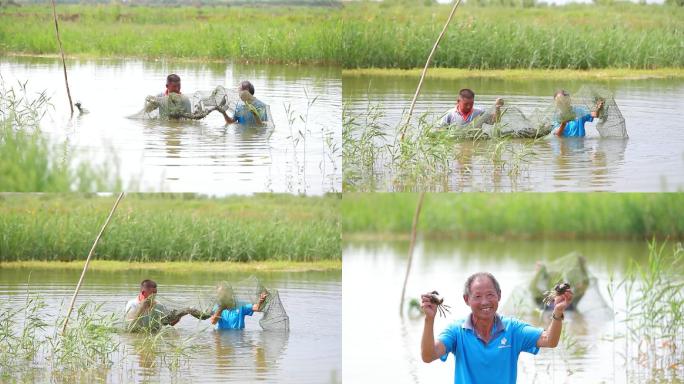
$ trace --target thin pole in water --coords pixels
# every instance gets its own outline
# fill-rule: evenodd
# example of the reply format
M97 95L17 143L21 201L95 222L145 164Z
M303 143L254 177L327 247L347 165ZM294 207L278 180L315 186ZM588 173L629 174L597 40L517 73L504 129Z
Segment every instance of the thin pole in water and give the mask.
M413 254L417 232L417 226L421 211L425 192L421 192L419 196L418 203L414 215L412 225L411 236L408 255L408 260L406 272L402 290L400 305L400 316L403 317L403 308L405 295L405 291L411 267Z
M55 0L51 0L53 11L53 16L55 25L56 35L60 50L62 60L64 76L69 104L72 117L74 112L72 99L70 93L69 85L68 83L67 72L64 53L59 31L58 20L56 12Z
M113 215L113 214L122 198L124 197L124 192L121 192L118 197L113 206L106 220L96 238L91 248L86 260L82 273L78 282L74 293L72 297L68 311L65 318L64 323L62 330L63 335L65 331L68 323L69 318L74 306L76 298L80 289L91 258L98 243Z
M429 66L435 53L437 48L447 29L447 28L451 21L456 10L460 3L460 0L457 0L453 7L445 24L436 41L435 42L424 67L415 93L411 103L406 122L401 129L401 141L403 141L409 123L412 116L413 111L425 77Z

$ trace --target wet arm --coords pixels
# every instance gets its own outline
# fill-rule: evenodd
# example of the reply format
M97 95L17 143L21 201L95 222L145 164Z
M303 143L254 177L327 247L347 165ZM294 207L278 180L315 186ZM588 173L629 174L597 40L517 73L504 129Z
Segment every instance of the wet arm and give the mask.
M549 327L543 331L536 344L537 347L554 348L558 345L560 338L562 327L562 320L560 320L563 315L562 313L559 315L554 312Z
M246 103L247 106L254 117L255 121L257 125L263 125L263 123L259 115L258 111L252 104Z
M257 303L253 305L252 309L253 309L254 312L261 312L262 308L264 302L266 297L265 296L261 296Z
M421 342L421 357L424 362L429 363L437 359L446 353L446 348L442 342L434 340L434 317L431 318L426 316L424 325L424 329Z
M565 121L561 123L559 128L558 128L554 134L559 137L562 136L567 123L567 121Z
M236 122L236 120L228 116L226 112L220 109L217 109L223 116L225 120L226 124L232 124Z

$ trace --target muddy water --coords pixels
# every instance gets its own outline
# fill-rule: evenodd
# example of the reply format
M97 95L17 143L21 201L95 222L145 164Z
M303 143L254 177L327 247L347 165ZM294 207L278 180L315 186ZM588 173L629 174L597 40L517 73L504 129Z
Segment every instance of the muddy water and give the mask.
M167 355L165 361L158 355L143 352L141 336L121 333L116 336L124 352L116 355L111 369L102 374L107 382L118 383L128 382L241 383L258 381L292 383L336 383L341 381L341 273L316 272L312 273L277 273L257 275L265 286L279 291L281 299L290 319L290 332L262 331L258 323L261 314L257 313L245 319L245 331L214 331L208 321L202 321L186 316L164 336L166 341L182 344L181 340L192 339L184 346L200 348L183 359L178 370L168 369L172 354ZM240 281L248 275L212 274L166 274L137 271L109 273L90 271L87 276L76 305L87 302L101 304L103 313L122 314L126 302L136 296L139 282L145 278L154 278L158 283L160 301L164 297L180 302L188 302L211 289L217 281ZM64 313L80 272L12 270L0 269L0 303L21 306L26 300L27 288L33 294L39 294L47 305L45 320L50 324L57 313ZM36 367L41 382L46 382L52 373L41 371L49 366L45 363Z
M629 140L600 138L592 122L587 125L587 137L583 139L562 139L548 137L532 145L527 141L514 140L506 147L521 153L521 144L528 143L527 151L531 154L523 164L522 171L511 178L505 171L495 173L487 165L491 148L465 143L456 145L455 150L463 155L453 161L451 173L446 179L430 184L413 185L380 167L375 176L376 190L481 191L670 191L684 189L684 126L682 122L684 107L684 80L636 80L603 82L579 81L548 81L544 80L512 81L482 79L442 80L427 79L417 103L414 116L426 113L434 119L454 106L460 88L472 88L476 94L476 107L488 109L497 97L503 97L509 105L514 105L529 116L535 108L543 108L551 104L553 91L562 87L572 93L585 85L594 85L611 90L626 121ZM351 115L364 115L370 103L385 115L380 122L386 124L390 137L395 137L395 129L403 111L408 109L417 83L415 79L374 76L343 76L343 101Z
M136 60L67 60L69 83L74 102L81 101L89 113L70 119L67 99L60 62L55 58L0 58L0 72L7 88L16 87L17 81L27 82L30 93L45 91L54 107L43 121L42 130L56 143L68 143L68 149L81 161L97 164L107 160L113 170L117 166L120 177L129 190L142 191L198 192L213 194L266 192L271 191L316 194L340 190L341 177L340 144L341 120L341 81L339 68L277 65L171 62ZM221 115L215 112L200 122L167 122L135 120L126 117L141 111L146 95L156 95L164 91L166 75L173 72L181 76L183 93L190 95L197 90L213 90L218 84L231 89L244 79L254 83L257 98L270 105L275 129L257 129L225 124Z
M620 354L623 343L609 341L614 332L622 332L621 318L612 316L612 303L606 289L611 273L619 280L630 259L641 260L648 254L647 244L640 242L561 242L505 241L497 242L475 241L419 241L415 250L413 264L406 291L407 298L419 298L421 293L438 290L452 309L446 318L437 317L434 332L439 333L451 322L469 315L469 309L462 300L463 283L470 274L481 271L494 273L501 285L502 297L498 312L505 315L514 315L538 327L548 327L548 318L523 311L511 301L512 293L522 291L533 275L536 261L550 260L577 251L586 257L588 269L594 278L593 286L578 303L578 312L567 312L564 325L575 344L572 348L569 340L556 349L543 349L535 356L524 352L519 356L518 383L613 382L627 382ZM399 302L406 265L408 242L366 241L349 241L345 242L343 274L354 277L354 284L345 284L343 290L343 378L345 382L441 383L454 382L454 356L449 356L447 362L423 363L420 356L420 342L423 329L422 315L406 311L404 318L399 316ZM623 298L616 296L616 308L618 312Z

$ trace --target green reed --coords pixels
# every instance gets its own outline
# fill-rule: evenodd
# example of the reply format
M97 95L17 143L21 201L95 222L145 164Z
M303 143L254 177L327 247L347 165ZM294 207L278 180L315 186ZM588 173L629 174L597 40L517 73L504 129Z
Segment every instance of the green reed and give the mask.
M684 261L684 250L681 243L676 244L670 251L666 251L666 243L659 244L655 241L650 241L648 260L645 264L632 262L624 278L620 282L611 281L608 286L609 295L615 309L618 291L624 295L624 309L615 312L624 323L626 330L624 334L616 333L614 324L613 341L620 351L628 382L681 382L684 378L684 307L684 280L681 274L681 266Z
M95 259L129 261L252 261L275 260L298 261L341 260L338 220L339 194L313 197L273 194L219 198L214 199L191 195L129 194L121 203L94 254ZM113 198L88 195L0 195L0 257L3 261L24 260L51 260L55 261L82 260L87 253L104 219L111 208Z
M474 237L479 238L515 238L640 239L661 238L684 239L684 193L624 193L614 194L558 193L531 193L517 194L495 193L442 194L432 193L426 195L418 231L425 236L436 236L452 238ZM416 194L407 193L379 194L345 193L341 208L343 233L381 233L405 235L411 232L412 209L415 205Z
M101 166L94 166L84 162L78 162L68 149L67 144L51 144L40 130L40 122L52 106L44 92L35 95L27 92L27 81L8 88L0 77L0 176L0 190L7 192L51 192L117 190L121 188L120 181L110 169L112 164L106 163Z
M65 318L50 311L40 295L27 295L25 302L19 305L4 302L0 307L0 379L4 382L107 382L109 377L129 378L132 368L126 362L130 355L128 348L128 338L123 338L120 315L108 314L102 310L102 304L84 303L77 308L64 334L58 333ZM177 375L180 369L188 366L190 362L204 347L196 343L196 333L180 338L171 327L164 327L160 332L129 335L132 339L133 353L147 362L155 375L166 371L171 375Z
M343 55L341 41L342 28L339 8L315 7L288 7L282 6L266 7L157 7L113 5L60 5L56 8L60 18L60 31L66 53L99 56L134 56L148 58L208 58L220 60L232 59L265 62L304 63L333 63ZM7 9L0 13L0 51L44 54L58 52L54 35L54 25L48 8L41 6L28 6L17 9Z
M343 113L343 189L347 192L384 190L405 191L421 190L434 191L447 191L468 189L485 190L497 190L502 183L515 187L535 155L533 150L536 140L519 140L506 137L488 137L482 132L466 136L457 136L445 129L426 112L417 116L406 126L406 116L402 116L402 122L394 126L383 121L384 113L379 105L369 105L364 113L352 113L345 109ZM461 181L473 178L477 177L481 185Z
M474 4L464 4L458 11L435 55L432 65L436 67L483 69L536 68L546 69L643 68L681 67L684 63L684 53L679 46L684 36L684 8L669 6L647 6L634 4L598 5L572 5L556 7L514 8L506 6L480 7ZM363 2L346 7L344 14L344 44L354 50L341 61L344 68L421 68L450 9L448 4L427 7L416 4L399 4Z

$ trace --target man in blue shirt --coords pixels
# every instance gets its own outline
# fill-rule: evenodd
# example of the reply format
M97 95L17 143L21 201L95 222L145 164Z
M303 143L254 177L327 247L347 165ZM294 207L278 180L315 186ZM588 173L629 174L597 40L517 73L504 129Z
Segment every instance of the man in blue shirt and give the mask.
M245 316L252 316L254 312L259 312L262 310L262 306L268 294L267 292L262 292L257 303L253 305L252 304L236 303L239 304L231 307L216 305L213 310L213 313L210 319L211 323L215 325L215 330L234 329L244 329L245 325Z
M569 93L564 90L559 90L554 95L554 101L557 111L553 121L554 135L561 137L585 137L585 129L584 127L587 122L592 122L594 118L598 117L604 104L603 100L599 100L594 111L590 112L581 107L571 105Z
M268 108L266 104L254 97L255 89L251 82L247 81L243 81L238 88L240 95L241 102L238 103L235 109L234 115L231 119L223 110L218 110L222 113L227 124L237 123L243 125L249 125L262 126L268 119L267 109Z
M434 320L437 309L429 294L423 295L421 306L426 316L421 344L421 354L424 362L429 363L437 359L446 360L448 353L453 353L456 358L454 382L458 384L470 383L481 384L515 384L517 375L517 362L520 352L537 353L540 347L553 348L557 346L560 338L564 311L572 301L572 294L570 290L556 297L550 325L546 330L534 327L516 319L496 314L501 295L500 287L496 279L489 273L483 272L474 274L468 278L464 287L464 299L472 312L469 316L453 323L442 332L437 340L434 339Z

